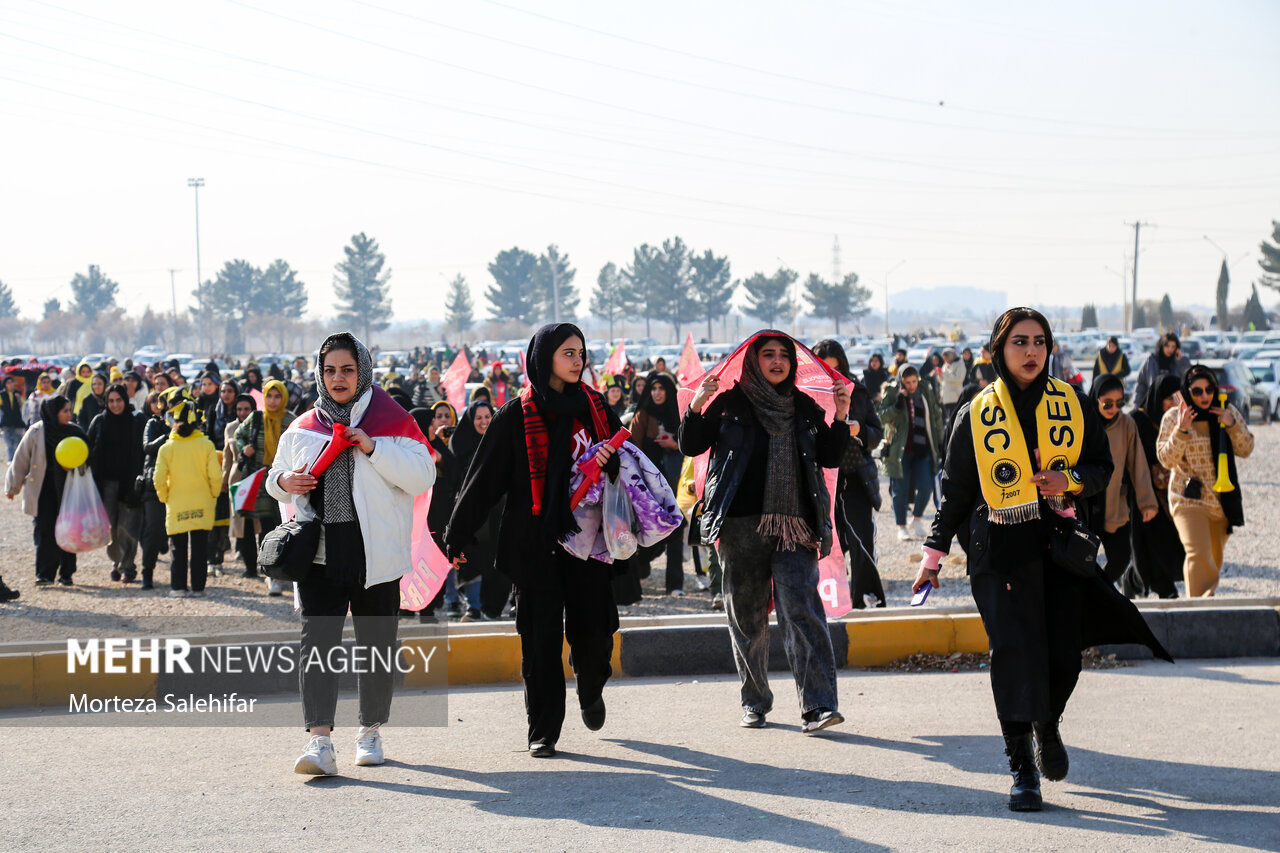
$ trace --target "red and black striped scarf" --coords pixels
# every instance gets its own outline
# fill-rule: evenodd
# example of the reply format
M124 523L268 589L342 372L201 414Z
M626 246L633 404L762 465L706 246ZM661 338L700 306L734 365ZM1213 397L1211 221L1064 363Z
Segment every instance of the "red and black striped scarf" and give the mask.
M541 513L546 476L549 439L546 423L538 410L531 388L527 386L519 393L524 419L524 428L529 467L533 516L538 517ZM608 438L608 423L603 398L598 394L584 388L589 404L596 440L602 441ZM575 417L573 428L575 434L582 426Z

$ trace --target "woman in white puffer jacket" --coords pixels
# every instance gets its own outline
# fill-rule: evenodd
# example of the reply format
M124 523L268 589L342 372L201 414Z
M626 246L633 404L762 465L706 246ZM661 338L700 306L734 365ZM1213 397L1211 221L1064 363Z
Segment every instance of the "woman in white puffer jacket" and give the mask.
M322 521L321 541L310 574L296 586L302 616L301 663L317 656L328 662L330 650L341 645L343 624L349 609L366 669L358 678L361 729L356 743L356 765L384 763L380 726L388 720L394 684L394 670L373 666L379 653L384 661L395 648L400 600L399 578L410 570L414 499L434 485L435 469L430 449L415 421L380 388L373 386L372 360L368 349L349 332L329 336L318 351L317 407L294 420L281 437L265 486L272 496L293 506L295 519ZM338 771L331 736L338 694L337 671L299 665L305 725L312 737L295 766L295 773L332 775ZM318 478L307 472L329 443L336 424L344 424L351 446L341 452Z

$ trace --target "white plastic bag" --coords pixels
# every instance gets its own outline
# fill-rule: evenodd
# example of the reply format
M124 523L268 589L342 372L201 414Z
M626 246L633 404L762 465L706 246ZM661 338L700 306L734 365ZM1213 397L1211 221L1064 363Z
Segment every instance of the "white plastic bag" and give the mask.
M55 541L62 550L71 553L81 553L105 547L110 539L110 521L96 486L87 466L83 466L67 473L60 509L55 525Z
M624 486L619 482L613 482L606 474L602 496L603 534L610 555L616 560L625 560L634 555L637 549L637 540L634 530L634 514L629 497Z

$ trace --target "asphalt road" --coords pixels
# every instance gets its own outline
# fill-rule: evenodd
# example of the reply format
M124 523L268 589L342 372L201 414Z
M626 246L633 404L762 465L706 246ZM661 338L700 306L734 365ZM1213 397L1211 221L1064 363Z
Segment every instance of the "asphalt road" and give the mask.
M354 768L353 728L337 731L340 777L313 779L290 772L305 735L300 728L64 728L39 724L0 726L0 847L6 850L644 850L799 849L825 851L872 849L985 850L1170 850L1214 846L1280 850L1280 661L1249 660L1155 663L1084 673L1063 727L1073 766L1067 782L1045 784L1046 811L1016 816L1005 808L1008 781L985 673L940 674L842 673L839 686L847 723L818 738L801 737L789 678L774 677L777 711L763 732L737 728L737 679L620 679L608 688L609 722L601 733L588 733L575 716L567 722L558 759L534 760L524 752L521 693L509 687L458 689L451 696L447 728L386 729L387 766Z

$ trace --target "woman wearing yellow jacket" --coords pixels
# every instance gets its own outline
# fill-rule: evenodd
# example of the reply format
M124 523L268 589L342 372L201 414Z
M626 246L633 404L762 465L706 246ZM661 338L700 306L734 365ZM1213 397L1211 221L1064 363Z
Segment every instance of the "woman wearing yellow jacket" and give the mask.
M221 491L222 477L221 464L215 446L196 426L202 417L188 388L182 387L169 390L168 418L174 426L169 438L159 450L153 482L160 501L166 505L166 531L171 539L171 597L203 596L207 576L207 553L209 533L214 525L216 499ZM190 593L187 586L188 560L188 543L190 547Z

